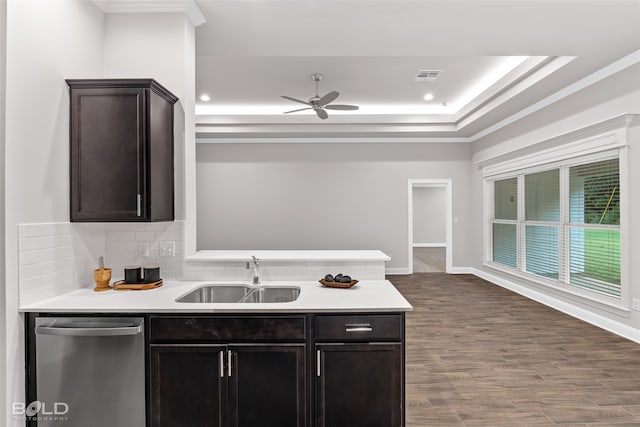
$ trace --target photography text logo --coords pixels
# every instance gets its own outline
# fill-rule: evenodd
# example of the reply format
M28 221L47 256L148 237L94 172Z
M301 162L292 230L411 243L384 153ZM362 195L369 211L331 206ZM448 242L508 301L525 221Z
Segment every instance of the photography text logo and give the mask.
M12 414L14 415L14 419L38 421L64 421L68 420L69 405L64 402L42 402L37 400L28 404L21 402L13 402L12 407Z

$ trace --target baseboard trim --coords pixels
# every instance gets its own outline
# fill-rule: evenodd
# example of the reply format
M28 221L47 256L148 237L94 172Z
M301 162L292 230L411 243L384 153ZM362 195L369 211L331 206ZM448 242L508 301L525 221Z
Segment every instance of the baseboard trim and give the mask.
M520 285L512 281L492 274L476 268L471 268L473 274L478 277L509 290L564 313L622 337L640 344L640 330L601 315L582 308L544 293L537 291L526 286Z
M447 269L447 274L473 274L473 269L470 267L451 267L448 271Z
M385 274L390 275L407 275L414 273L408 269L410 268L404 267L398 267L394 268L386 268ZM452 267L445 273L450 274L473 274L473 268L469 267Z
M413 273L406 267L397 267L395 268L386 268L385 274L390 275L408 275Z
M435 248L446 247L446 243L414 243L413 246L415 248Z

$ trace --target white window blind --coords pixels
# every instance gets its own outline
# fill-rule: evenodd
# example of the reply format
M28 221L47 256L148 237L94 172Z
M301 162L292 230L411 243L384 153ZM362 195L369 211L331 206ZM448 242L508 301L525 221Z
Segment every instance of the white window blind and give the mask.
M496 181L494 188L494 204L495 218L497 219L510 220L517 220L517 210L518 206L517 201L517 177Z
M547 170L530 172L524 171L514 172L514 176L493 181L493 215L491 219L491 260L495 263L560 284L600 293L617 298L621 297L620 256L620 187L619 158L614 158L581 164L570 163Z
M525 243L525 254L519 254L525 257L524 264L527 272L551 279L558 279L559 271L559 226L554 227L533 225L526 225Z
M617 158L593 163L571 167L569 172L570 192L569 208L570 212L570 266L569 281L571 285L619 297L620 293L620 198L619 163Z
M502 264L515 268L517 267L517 216L518 208L517 179L516 177L494 182L494 215L495 219L492 225L493 247L493 260Z
M558 279L559 265L560 193L560 187L559 168L541 172L524 175L524 211L525 245L524 250L518 254L521 259L520 264L525 271L547 278Z
M525 195L525 221L541 221L558 223L560 219L560 196L559 169L556 169L547 171L525 175L525 185L524 189Z
M515 268L517 267L517 228L516 224L493 223L493 260L502 264Z

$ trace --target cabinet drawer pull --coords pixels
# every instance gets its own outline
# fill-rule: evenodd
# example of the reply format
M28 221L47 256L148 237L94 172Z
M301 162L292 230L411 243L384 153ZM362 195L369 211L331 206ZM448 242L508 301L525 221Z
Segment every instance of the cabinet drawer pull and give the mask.
M320 377L321 375L321 351L319 350L317 350L317 356L316 354L317 360L317 377Z
M346 324L345 327L345 331L348 332L372 332L373 330L372 325L368 323L366 324Z
M224 378L224 352L221 350L219 353L219 369L221 379L223 376Z
M136 212L138 217L141 216L141 194L137 194L137 205Z
M231 377L232 375L232 351L230 350L228 350L228 377Z

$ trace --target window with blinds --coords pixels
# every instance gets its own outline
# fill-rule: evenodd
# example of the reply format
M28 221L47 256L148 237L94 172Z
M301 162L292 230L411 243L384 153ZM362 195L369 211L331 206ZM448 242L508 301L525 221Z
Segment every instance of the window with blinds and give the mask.
M584 164L560 166L547 170L529 173L522 171L506 178L493 181L493 214L491 220L491 262L562 284L619 298L621 294L620 261L620 185L619 158L613 158Z
M558 238L560 225L560 192L559 169L555 169L532 174L524 175L524 210L525 248L519 255L523 269L527 272L551 279L558 279L559 263L559 242Z
M570 252L569 261L569 281L572 285L616 296L620 296L620 198L619 163L616 158L584 165L574 166L569 169Z
M517 267L517 213L518 209L517 196L517 177L494 182L494 221L492 226L493 244L493 259L497 262L515 268Z

